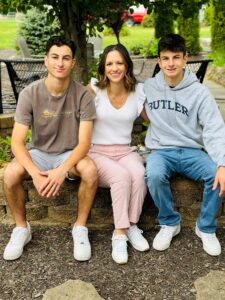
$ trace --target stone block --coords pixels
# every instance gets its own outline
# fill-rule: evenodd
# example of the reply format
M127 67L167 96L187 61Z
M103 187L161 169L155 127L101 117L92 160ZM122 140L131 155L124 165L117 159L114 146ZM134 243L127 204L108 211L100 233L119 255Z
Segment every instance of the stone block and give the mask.
M63 222L72 224L75 222L77 213L77 207L73 206L75 205L68 204L70 205L52 206L48 207L48 217L54 220L59 222Z
M47 218L42 219L33 221L30 222L31 225L43 227L70 227L70 223L68 222L60 222L47 217Z
M7 216L10 216L8 217L13 218L11 211L8 205L6 205L5 208Z
M194 203L188 207L180 207L179 212L180 212L182 216L182 220L194 221L195 219L195 222L200 212L201 206L201 202L196 202Z
M7 114L1 114L0 117L0 127L1 129L5 129L7 128L12 129L14 124L14 113L11 113Z
M4 168L0 168L0 205L6 205L7 201L4 191L4 185L3 180Z
M36 203L40 203L44 206L55 206L68 204L71 202L71 198L72 196L70 190L69 190L62 188L59 195L55 197L50 198L42 197L40 196L34 187L30 186L28 189L28 198L30 202Z
M158 224L157 216L155 213L154 217L152 214L151 216L148 214L142 213L139 220L138 224L139 224L141 228L145 228L145 230L148 229L152 228L156 225Z
M45 206L39 204L35 204L31 202L28 202L26 205L26 212L27 218L29 221L33 221L42 219L47 217L48 215L48 208Z
M104 224L114 224L113 215L112 209L111 206L107 208L92 208L91 213L91 219L93 223L99 224L103 223Z
M218 227L225 227L225 216L223 215L224 216L220 216L217 220Z
M69 280L64 283L60 285L53 288L48 289L45 293L43 297L43 300L51 300L55 299L60 300L66 300L64 299L71 300L79 299L98 300L104 300L98 293L94 287L91 283L87 283L80 280Z
M193 230L193 235L194 233L194 231L196 223L196 219L194 220L190 220L182 219L182 228L185 227L194 229Z
M175 177L171 182L171 188L176 206L179 207L186 207L192 205L194 202L203 200L202 199L203 189L203 185L200 183L181 177Z
M196 289L197 294L196 296L196 300L214 300L225 299L225 272L221 271L210 271L207 275L199 278L194 282L194 285Z
M4 220L3 219L6 215L6 207L4 205L0 205L0 220Z
M13 217L12 216L8 216L7 213L3 218L1 223L4 225L10 226L14 225L13 226L15 225L15 221Z
M102 224L94 223L89 223L88 221L87 226L89 230L110 230L112 232L114 229L114 225L112 224L106 224L100 223Z
M106 188L98 188L95 198L93 206L95 208L106 208L111 207L112 203L111 198L110 189Z

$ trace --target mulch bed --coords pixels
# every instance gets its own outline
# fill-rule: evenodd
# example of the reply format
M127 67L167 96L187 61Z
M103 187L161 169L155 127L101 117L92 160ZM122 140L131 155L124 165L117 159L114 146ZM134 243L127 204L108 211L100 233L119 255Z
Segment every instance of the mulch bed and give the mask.
M179 236L175 237L170 248L163 252L158 252L152 249L145 253L140 253L129 246L129 262L125 265L118 265L111 259L111 231L91 231L89 235L92 246L92 257L90 261L81 263L74 260L73 255L73 244L70 228L33 228L33 239L26 247L24 253L20 259L11 262L3 260L2 255L6 244L10 236L11 229L0 224L0 264L1 268L0 279L0 300L28 300L35 299L40 300L47 289L61 284L70 279L78 279L92 283L102 297L107 300L115 300L119 299L128 300L183 300L195 299L194 281L199 277L204 276L212 270L225 271L225 229L218 229L218 237L221 242L223 251L219 257L211 257L203 251L201 242L192 229L184 228ZM151 245L157 230L155 229L144 233Z

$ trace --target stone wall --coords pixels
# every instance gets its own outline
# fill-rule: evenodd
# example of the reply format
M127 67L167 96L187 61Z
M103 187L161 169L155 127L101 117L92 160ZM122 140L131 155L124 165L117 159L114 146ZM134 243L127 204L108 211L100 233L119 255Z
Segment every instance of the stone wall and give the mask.
M49 199L39 196L34 187L32 181L26 181L24 185L26 192L26 205L27 217L32 225L47 226L71 226L75 221L77 210L77 193L79 182L71 182L67 181L64 183L59 196ZM195 222L200 210L202 195L202 185L200 184L184 178L177 178L172 181L171 185L176 205L182 216L182 225L194 227ZM93 207L88 220L88 227L95 230L104 229L113 229L113 217L111 203L110 190L108 189L99 188L96 195ZM146 229L154 227L157 223L157 210L151 198L148 194L144 203L142 214L140 220L140 227ZM0 223L7 225L13 225L14 221L6 201L6 198L3 189L3 167L0 171ZM219 226L225 226L225 204L223 201L223 204L218 215L218 222Z
M9 113L5 114L0 114L0 137L4 137L9 136L11 135L14 122L14 113Z

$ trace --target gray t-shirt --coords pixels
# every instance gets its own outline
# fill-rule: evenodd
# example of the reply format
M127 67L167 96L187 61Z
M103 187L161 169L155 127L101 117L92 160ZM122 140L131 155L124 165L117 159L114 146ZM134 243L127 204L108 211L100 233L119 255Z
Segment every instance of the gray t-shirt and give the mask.
M96 118L95 107L93 97L87 88L75 81L71 80L68 89L60 96L53 96L48 92L43 79L41 79L32 83L28 86L20 93L15 115L15 121L24 125L31 126L32 134L31 148L35 148L50 153L61 153L65 151L74 149L78 143L78 134L80 121L92 120Z

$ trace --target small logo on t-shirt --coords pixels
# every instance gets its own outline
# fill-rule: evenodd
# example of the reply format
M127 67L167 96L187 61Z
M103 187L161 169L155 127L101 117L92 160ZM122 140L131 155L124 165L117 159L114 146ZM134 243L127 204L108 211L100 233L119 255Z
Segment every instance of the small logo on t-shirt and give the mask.
M52 118L62 116L70 116L72 113L72 111L67 111L58 113L56 112L51 112L47 110L44 110L42 113L42 117L47 118L45 119Z

